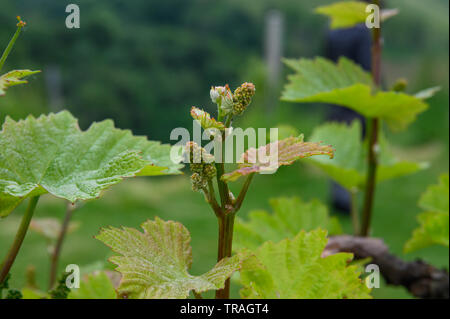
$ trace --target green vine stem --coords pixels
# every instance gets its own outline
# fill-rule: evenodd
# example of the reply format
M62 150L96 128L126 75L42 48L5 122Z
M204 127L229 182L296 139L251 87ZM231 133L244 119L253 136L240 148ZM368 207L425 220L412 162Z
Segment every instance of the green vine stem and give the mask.
M239 209L240 209L247 192L252 180L254 175L256 175L253 173L249 175L248 175L247 179L246 179L242 188L234 205L234 209L236 213Z
M218 258L217 259L218 263L222 259L227 257L231 257L232 253L232 247L234 228L234 223L236 214L239 210L245 197L254 175L254 173L248 176L240 192L238 197L234 203L227 209L223 210L223 214L218 217L219 229ZM227 279L224 288L220 290L216 291L216 299L229 299L230 283L230 279Z
M208 183L208 187L207 189L203 189L204 195L205 193L206 200L210 205L219 219L222 214L222 211L220 206L219 205L216 200L214 187L213 184L212 180L209 180Z
M51 256L51 262L49 278L49 285L48 289L52 289L55 283L57 274L59 259L61 252L62 247L69 225L73 212L77 208L73 203L67 203L66 211L62 226L58 236L56 244Z
M363 217L360 235L363 236L368 236L370 231L370 225L372 217L374 199L375 195L376 181L376 176L378 161L377 154L378 138L378 134L380 127L379 118L372 118L368 124L368 168L366 181L364 202L363 209ZM378 88L380 86L381 78L381 49L382 51L381 42L381 20L380 23L380 27L373 29L372 58L372 77L375 84ZM375 0L373 3L379 7L380 5L380 0Z
M209 181L207 189L203 189L208 202L213 209L218 219L219 232L218 237L218 255L217 260L218 262L224 258L231 257L234 226L234 222L236 214L239 210L245 197L254 174L249 175L244 184L236 200L230 191L227 183L221 180L221 176L225 173L224 165L225 151L225 140L226 136L225 131L222 134L221 144L222 152L222 159L221 163L216 163L217 175L217 183L219 191L220 201L220 207L215 198L214 187L212 181ZM216 299L229 299L230 291L230 278L225 283L224 288L216 291ZM230 128L232 120L232 115L230 115L226 118L225 127ZM218 120L220 121L223 119L219 116Z
M22 29L26 24L26 23L21 20L19 16L17 18L18 20L17 29L15 33L11 39L8 45L4 51L0 59L0 70L1 70L9 54L14 46L15 43L20 34Z
M2 264L0 272L0 284L4 281L10 270L13 264L22 244L27 231L38 201L39 195L34 197L30 198L26 211L22 218L21 223L17 232L13 243Z
M228 184L221 180L221 176L225 173L225 168L224 164L225 158L225 148L226 130L231 126L232 116L228 115L226 119L225 126L226 129L222 132L221 137L221 159L220 163L216 163L217 175L217 181L221 203L222 208L225 209L225 207L231 203L230 190L229 192ZM223 120L219 114L218 121Z

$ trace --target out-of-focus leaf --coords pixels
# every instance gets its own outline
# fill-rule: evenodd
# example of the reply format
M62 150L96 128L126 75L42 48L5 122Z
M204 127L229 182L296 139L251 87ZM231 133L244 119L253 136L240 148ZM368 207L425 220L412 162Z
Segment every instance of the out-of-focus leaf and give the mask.
M440 87L436 86L438 87L433 87L422 90L413 95L416 96L414 97L421 99L427 99L433 97L439 90L440 92Z
M46 299L48 298L48 294L47 293L34 288L26 287L21 290L22 296L23 294L23 299Z
M407 253L433 245L437 244L449 247L449 174L443 174L440 178L440 184L429 186L427 190L421 197L419 201L419 207L429 211L419 214L417 218L420 225L417 229L413 231L412 238L405 243L404 250Z
M60 220L56 218L33 218L30 224L30 230L34 231L39 234L48 239L55 240L61 232L62 224ZM69 224L67 231L67 233L71 233L78 229L81 223L72 221Z
M298 137L291 137L265 145L257 149L253 148L248 149L245 153L243 153L239 161L238 168L234 171L223 175L221 178L226 181L236 181L239 177L254 173L273 174L281 165L290 165L297 160L315 155L328 155L331 159L333 156L333 148L329 145L321 145L320 143L306 142L303 141L303 136Z
M281 125L277 125L278 133L278 140L283 140L283 139L295 136L299 136L301 134L300 133L297 128L287 124L279 124ZM266 138L267 143L270 143L270 136L269 134Z
M22 78L41 72L40 71L22 70L14 70L0 76L0 96L2 96L6 94L6 89L12 86L23 84L27 83L27 81Z
M352 254L340 253L325 257L321 256L327 242L326 231L318 229L308 233L303 231L292 239L286 239L278 243L266 242L255 251L253 257L247 258L244 262L240 273L241 282L244 287L241 291L242 298L250 298L299 299L335 299L370 298L369 290L359 277L360 274L356 266L348 266L348 262L352 260Z
M224 130L226 126L222 123L217 121L213 118L211 118L210 114L198 108L194 107L192 107L190 112L192 117L199 122L201 127L206 130L209 129L213 129Z
M419 205L422 209L430 211L443 212L449 212L449 174L444 174L440 176L438 184L429 186L425 193L423 193L419 201Z
M111 120L93 123L87 131L81 131L75 118L67 110L56 114L43 115L36 119L31 116L17 122L7 117L0 133L0 217L7 216L24 198L47 193L71 201L92 199L100 196L101 191L120 182L123 178L141 175L147 176L179 173L180 164L170 159L170 146L147 140L145 137L133 136L130 131L117 129Z
M117 299L117 294L113 285L113 284L108 276L105 272L100 271L92 274L88 274L80 283L80 288L72 288L68 296L68 299Z
M369 118L382 118L394 130L400 130L405 128L416 119L417 115L427 109L428 105L420 98L400 92L388 91L375 91L370 75L359 66L345 58L340 58L337 64L322 58L313 59L285 60L286 64L297 72L289 77L289 83L285 86L282 96L282 100L294 102L318 102L335 104L349 108Z
M189 231L181 224L171 221L166 222L156 217L154 221L148 221L142 224L144 234L133 228L124 228L120 229L112 227L103 230L96 237L120 255L111 257L110 261L118 266L116 270L123 275L118 290L121 297L144 299L175 298L187 298L191 290L199 293L209 290L215 290L223 288L225 280L240 268L241 261L239 255L223 259L208 272L200 276L193 276L188 273L192 260Z
M328 5L318 7L315 11L320 14L327 16L331 19L331 23L330 28L332 29L345 28L349 28L361 23L364 23L371 12L372 11L366 12L366 9L369 3L358 1L341 1L343 2L338 2ZM398 14L398 9L387 9L385 10L381 10L380 15L380 19L383 21Z
M362 140L361 133L361 126L359 121L355 121L350 125L339 123L327 123L315 129L311 138L313 140L321 140L326 138L336 149L335 158L332 160L322 156L314 157L309 163L319 167L332 178L348 190L360 189L364 188L366 177L366 161L365 161L367 149ZM395 158L389 150L387 143L384 138L380 136L379 146L380 144L379 164L377 172L377 183L387 180L411 174L427 167L427 163L418 163L406 161L401 161Z
M287 238L293 238L298 234L300 230L310 231L318 228L327 229L330 234L334 235L342 233L340 225L336 218L330 218L327 207L317 200L306 202L297 197L287 198L282 197L270 200L270 204L273 210L272 214L262 210L251 211L248 216L249 220L245 221L241 219L237 219L235 226L234 248L237 250L242 248L255 249L267 241L277 242Z
M340 2L337 2L329 5L317 7L314 12L327 16L332 20L330 25L331 29L344 28L352 27L365 21L368 14L365 11L368 4L363 2L357 1L344 1Z
M418 215L417 217L420 227L413 231L412 238L407 241L404 247L404 252L407 253L433 245L437 244L449 247L449 213L439 212L426 212Z

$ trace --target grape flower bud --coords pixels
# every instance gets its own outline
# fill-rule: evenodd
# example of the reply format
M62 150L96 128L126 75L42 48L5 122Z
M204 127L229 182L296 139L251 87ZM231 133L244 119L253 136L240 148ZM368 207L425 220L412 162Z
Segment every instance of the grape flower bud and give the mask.
M207 187L208 181L209 181L216 176L217 172L216 168L214 164L214 156L210 154L203 148L194 142L191 141L186 144L185 152L188 153L189 158L190 168L193 174L191 176L192 189L195 191L200 191Z
M251 100L255 93L255 85L252 83L245 82L239 87L235 90L233 97L233 110L232 110L234 115L239 115L243 113L247 107L251 102Z
M219 113L222 116L228 115L232 110L233 106L233 96L230 89L229 89L228 85L224 85L226 86L221 86L211 87L210 94L210 95L212 102L218 105Z

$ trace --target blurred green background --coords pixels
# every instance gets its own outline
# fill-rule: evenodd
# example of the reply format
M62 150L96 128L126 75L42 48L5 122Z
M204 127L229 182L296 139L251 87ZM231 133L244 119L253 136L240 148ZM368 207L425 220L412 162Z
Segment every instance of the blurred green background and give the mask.
M65 26L65 7L71 1L29 0L2 0L0 14L0 47L5 47L15 30L16 15L20 15L28 24L5 65L4 71L19 68L41 69L43 73L33 76L26 86L12 88L0 100L0 122L8 115L17 120L31 113L35 115L67 109L80 119L81 128L86 128L92 122L112 117L118 127L132 129L134 133L146 135L151 139L168 142L172 128L193 126L188 111L193 104L213 112L209 96L209 86L229 83L232 88L244 81L254 82L257 87L257 95L245 118L239 119L235 125L259 127L273 127L280 124L292 125L308 136L313 128L324 121L324 109L315 105L300 105L276 102L270 95L279 96L279 89L269 95L264 47L265 24L267 13L277 10L283 18L282 55L286 57L311 57L324 54L324 39L327 29L327 18L313 14L313 7L333 1L281 0L236 0L218 1L196 0L138 1L100 0L96 1L80 0L81 28L68 30ZM440 267L448 268L449 250L442 248L431 248L402 256L402 246L417 225L415 218L420 211L416 204L419 196L429 183L435 183L439 174L448 171L449 39L448 0L389 0L386 6L400 8L400 14L384 24L383 80L387 86L401 76L409 80L408 92L415 92L423 88L438 85L443 89L429 101L430 107L407 131L388 135L400 157L430 162L430 168L415 175L384 183L377 189L373 232L374 236L383 237L394 253L406 259L422 258ZM68 236L62 254L61 267L72 262L82 266L105 260L109 253L107 248L93 238L100 228L107 225L136 227L146 219L156 215L184 223L192 234L194 261L192 272L198 274L215 264L217 227L215 218L200 194L191 192L188 176L131 179L107 191L102 199L88 203L76 212L73 219L81 223L81 228ZM301 162L289 168L282 168L275 176L257 176L240 214L244 216L252 209L268 208L268 198L280 196L300 196L306 199L318 198L325 202L329 201L329 182L325 176ZM28 265L36 266L38 283L45 289L47 283L49 262L44 239L30 231L12 271L12 286L23 286L25 270ZM0 259L4 255L12 240L24 208L24 204L6 219L0 220ZM52 216L62 218L65 206L62 201L44 195L34 216L39 217ZM403 288L383 286L373 292L376 297L395 298L409 297ZM347 231L351 229L348 217L339 215ZM288 72L283 66L280 85Z

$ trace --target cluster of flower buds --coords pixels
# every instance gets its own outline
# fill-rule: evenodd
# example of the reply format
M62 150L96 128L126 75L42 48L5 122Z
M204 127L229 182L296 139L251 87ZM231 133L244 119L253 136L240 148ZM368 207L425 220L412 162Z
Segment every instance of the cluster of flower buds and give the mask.
M210 154L203 148L194 142L187 142L185 152L189 155L190 168L192 172L191 179L192 187L194 191L199 191L207 187L208 181L215 177L217 173L216 168L214 164L214 156Z
M229 114L238 115L242 114L247 107L251 103L251 99L255 93L255 87L253 83L245 82L232 93L228 85L212 87L210 91L211 100L218 105L219 111L219 116L224 116Z
M233 95L233 114L235 115L239 115L243 113L247 107L251 102L251 100L255 93L255 87L253 83L244 82L241 86L236 89Z
M23 27L26 25L26 22L22 21L20 16L18 16L16 17L18 21L17 26L18 27L22 28Z
M210 94L211 99L214 103L218 105L219 113L222 117L228 114L232 111L234 102L233 101L233 96L231 91L228 85L224 85L226 86L221 86L211 87Z

